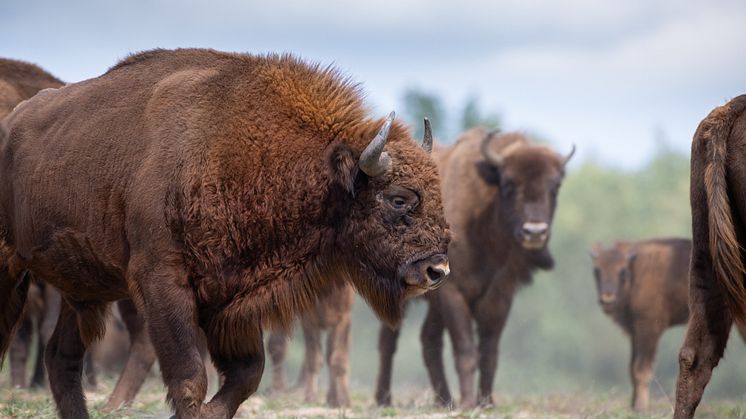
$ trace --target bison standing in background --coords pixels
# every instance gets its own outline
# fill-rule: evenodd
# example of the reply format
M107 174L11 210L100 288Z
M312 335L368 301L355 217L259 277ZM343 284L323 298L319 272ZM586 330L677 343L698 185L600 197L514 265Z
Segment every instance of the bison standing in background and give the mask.
M700 124L693 138L691 156L691 176L690 197L692 213L693 244L690 269L689 296L690 319L685 339L679 354L680 369L677 386L675 418L692 418L713 371L722 358L733 322L746 327L746 287L744 283L744 248L746 244L746 112L746 95L741 95L712 111Z
M567 163L574 151L566 156L559 155L547 147L531 145L525 136L520 134L499 135L479 129L473 129L465 133L453 147L435 153L440 170L445 214L454 234L449 251L453 278L437 291L426 294L429 307L421 333L424 360L439 403L451 406L452 398L446 380L443 362L443 332L447 329L451 338L460 385L462 407L492 403L492 388L497 365L499 339L505 325L514 295L520 286L529 283L535 269L552 269L554 262L547 247L558 194ZM398 333L384 325L379 340L381 359L376 395L378 404L390 404L391 363ZM478 394L474 387L476 368L480 370ZM475 321L479 342L475 342L473 327Z
M59 306L59 296L53 288L37 282L29 283L28 304L22 318L15 338L11 344L10 351L11 385L24 388L27 384L26 377L26 363L31 350L33 335L37 332L37 356L32 377L30 383L31 387L43 387L46 383L43 355L45 346L53 331ZM38 91L48 88L58 88L64 83L36 65L16 60L0 58L0 120L9 114L18 103L34 96ZM11 251L0 238L0 258L10 258Z
M127 58L99 77L40 94L17 108L6 120L8 131L0 141L0 177L13 180L0 184L0 235L14 252L0 268L0 353L4 353L25 302L30 273L56 286L64 296L60 317L46 353L52 391L61 418L88 418L80 383L81 363L86 347L102 333L103 315L110 301L131 297L145 318L168 391L167 396L178 417L232 417L243 400L256 391L264 368L263 329L268 326L287 327L295 316L344 283L352 283L381 318L393 326L400 321L404 301L441 285L448 268L446 253L450 237L441 202L437 169L427 152L412 140L406 127L392 119L368 119L359 89L332 69L310 66L290 56L233 54L207 50L153 50ZM207 378L198 347L200 328L205 333L211 358L226 381L210 402L204 405Z
M594 244L591 253L593 258L594 272L600 304L604 312L608 315L631 337L631 349L630 374L633 386L632 406L637 411L648 408L650 382L653 376L656 350L659 339L665 330L673 326L686 323L688 316L688 272L691 241L684 239L661 239L636 242L619 242L605 251L599 243Z
M319 371L322 364L321 332L328 331L326 346L326 361L329 372L329 387L326 398L327 404L334 407L349 406L350 402L348 377L351 318L352 305L354 300L354 290L348 286L335 291L327 297L320 301L310 310L300 317L304 336L305 354L298 383L304 387L306 403L316 401ZM272 392L283 392L286 388L284 374L284 364L288 343L288 334L273 330L268 341L268 349L272 362Z

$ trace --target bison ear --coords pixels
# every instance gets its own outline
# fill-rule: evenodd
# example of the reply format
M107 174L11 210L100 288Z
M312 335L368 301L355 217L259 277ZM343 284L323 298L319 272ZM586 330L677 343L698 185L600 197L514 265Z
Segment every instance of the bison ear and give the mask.
M500 185L500 173L499 168L491 164L486 161L480 161L476 163L476 167L477 171L480 176L486 183L494 185Z
M353 155L351 148L345 144L337 144L332 147L328 156L328 164L332 180L350 194L354 196L355 180L358 173L358 167L357 162Z

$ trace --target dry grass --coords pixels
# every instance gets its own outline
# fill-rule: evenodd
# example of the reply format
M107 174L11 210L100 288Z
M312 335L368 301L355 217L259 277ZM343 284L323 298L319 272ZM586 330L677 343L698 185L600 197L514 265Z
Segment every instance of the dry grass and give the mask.
M616 393L582 394L560 394L525 396L499 396L495 407L463 411L440 408L431 403L432 395L429 391L412 389L395 395L395 407L382 408L376 407L368 393L354 393L351 408L337 409L323 407L320 395L318 404L305 403L301 393L297 391L271 398L264 394L252 397L242 405L237 414L239 418L257 417L270 418L358 418L383 417L418 418L588 418L667 418L671 416L671 406L667 400L656 400L646 415L636 415L627 408L626 394ZM99 411L114 383L112 379L104 379L98 389L86 392L89 408L93 418L162 418L170 416L170 411L164 401L165 391L159 381L154 376L146 384L132 407L106 414ZM46 391L35 391L20 389L9 389L6 384L0 391L0 418L52 418L56 417L50 394ZM710 401L703 403L698 412L698 418L746 418L746 404L727 401Z

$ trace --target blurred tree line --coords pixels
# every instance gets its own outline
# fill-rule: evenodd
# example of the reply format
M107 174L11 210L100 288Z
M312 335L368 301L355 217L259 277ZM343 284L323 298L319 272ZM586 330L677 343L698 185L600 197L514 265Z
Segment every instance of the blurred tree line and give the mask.
M689 157L669 147L661 130L654 133L657 151L648 163L631 170L609 167L593 159L573 162L562 185L550 245L557 264L553 271L536 275L533 284L518 292L501 344L495 392L505 394L586 392L631 394L628 365L630 354L630 341L613 321L603 314L598 304L589 251L591 244L598 239L607 247L617 240L639 240L658 237L691 237L691 222L688 193L689 185ZM438 95L411 89L404 96L404 118L414 127L421 129L422 116L446 123L434 124L437 137L449 139L447 123L461 131L478 125L501 126L498 114L481 111L477 98L469 98L455 118L450 120ZM430 388L422 359L419 332L426 306L424 302L416 301L409 306L395 360L393 391ZM372 391L378 367L377 338L379 323L362 300L355 302L352 333L351 372L350 377L352 385L363 391ZM726 356L714 373L704 397L732 398L742 396L742 389L746 387L746 349L738 336L734 335L726 352ZM651 397L674 399L679 349L685 331L685 327L677 327L664 334L658 349L655 378L651 386ZM458 393L448 337L445 360L452 392ZM294 363L299 364L301 355L300 333L296 332L292 354Z

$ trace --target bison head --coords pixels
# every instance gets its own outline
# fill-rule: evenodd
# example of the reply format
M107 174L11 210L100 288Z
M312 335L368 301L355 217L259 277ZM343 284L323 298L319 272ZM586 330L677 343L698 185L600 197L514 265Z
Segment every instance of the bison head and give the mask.
M575 148L566 156L561 156L546 147L528 145L523 136L513 133L506 144L498 149L492 144L497 137L497 130L487 133L481 145L481 151L484 158L482 173L487 182L498 186L498 219L511 230L513 240L529 254L538 268L549 269L553 266L553 261L547 249L559 189L564 176L565 166L574 153Z
M632 278L632 266L637 254L633 249L624 249L616 247L607 250L603 250L601 243L595 242L591 250L591 256L593 260L594 270L594 275L598 292L599 302L603 310L607 313L611 312L620 305L622 305L628 294Z
M348 144L341 143L332 148L330 158L333 188L338 192L332 196L337 209L333 219L340 223L337 228L337 247L350 268L353 283L360 293L383 320L394 326L400 319L403 302L408 298L439 287L449 272L447 253L450 234L443 212L437 169L429 154L432 144L429 122L425 120L426 132L422 145L413 141L405 128L394 121L393 111L384 121L376 121L376 135L365 134L366 128L361 128L360 136L366 139L364 149L358 156Z

